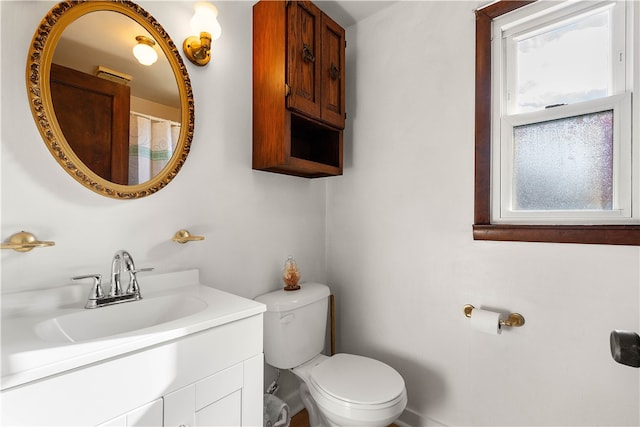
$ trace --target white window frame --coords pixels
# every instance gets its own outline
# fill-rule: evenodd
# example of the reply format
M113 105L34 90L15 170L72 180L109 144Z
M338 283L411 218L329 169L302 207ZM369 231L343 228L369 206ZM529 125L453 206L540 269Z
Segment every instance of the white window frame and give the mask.
M633 2L608 0L604 1L582 1L546 2L540 1L497 18L493 21L492 48L492 113L491 222L498 224L551 224L555 225L640 224L640 144L636 129L631 126L640 123L640 108L632 109L633 81L640 81L637 53L633 54L639 47L633 43L634 32L638 33L639 7L634 7ZM512 192L513 126L541 122L614 109L614 182L613 209L605 211L549 211L512 210ZM527 113L509 114L515 110L515 98L508 95L513 89L515 79L505 69L511 70L509 49L514 49L513 39L524 33L528 33L578 15L599 11L606 8L612 8L612 25L621 31L615 31L612 41L612 50L615 60L612 65L612 82L609 97Z

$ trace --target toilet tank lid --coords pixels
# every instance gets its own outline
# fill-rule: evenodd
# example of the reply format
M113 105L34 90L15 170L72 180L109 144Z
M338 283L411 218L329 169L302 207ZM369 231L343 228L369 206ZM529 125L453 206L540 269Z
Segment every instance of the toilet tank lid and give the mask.
M313 303L329 296L330 290L328 286L320 283L300 283L300 289L293 291L287 291L281 289L258 296L254 300L262 303L267 306L267 312L276 312L289 311Z

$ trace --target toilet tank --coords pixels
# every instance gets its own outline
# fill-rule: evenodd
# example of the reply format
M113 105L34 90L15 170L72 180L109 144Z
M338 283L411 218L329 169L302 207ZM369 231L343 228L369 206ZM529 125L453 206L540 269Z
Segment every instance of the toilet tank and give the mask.
M316 283L303 283L300 290L286 291L282 289L258 296L255 300L268 306L264 315L264 353L266 362L272 366L283 369L289 369L300 365L321 353L324 347L327 320L329 289L327 285Z

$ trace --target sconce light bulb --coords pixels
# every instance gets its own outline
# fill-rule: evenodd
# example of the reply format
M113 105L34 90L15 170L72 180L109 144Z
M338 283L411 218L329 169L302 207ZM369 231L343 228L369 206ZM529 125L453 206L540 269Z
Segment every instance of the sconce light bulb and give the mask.
M137 44L133 48L133 54L139 62L143 65L149 66L156 62L158 58L158 54L153 47L156 44L153 40L143 36L137 36L136 38Z
M183 50L187 59L199 66L204 66L210 61L211 55L211 41L218 39L221 35L221 27L217 19L218 11L211 3L203 2L195 4L195 12L190 22L192 31L195 35L190 36L185 39L183 43Z
M218 11L216 7L210 3L204 2L200 2L195 5L195 12L190 22L192 31L195 35L205 32L210 34L213 41L221 37L221 27L217 19Z

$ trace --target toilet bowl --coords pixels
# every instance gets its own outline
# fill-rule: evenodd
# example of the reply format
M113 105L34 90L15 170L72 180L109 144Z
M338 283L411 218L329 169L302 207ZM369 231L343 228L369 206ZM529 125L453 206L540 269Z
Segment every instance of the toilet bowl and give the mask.
M307 401L305 402L308 412L319 410L319 425L326 424L330 426L387 426L399 417L408 402L403 378L391 367L374 359L350 354L341 353L331 357L320 355L308 362L291 370L305 385L316 407L309 410Z
M387 426L400 416L407 404L407 395L404 381L399 373L387 364L371 358L342 353L331 356L322 355L325 340L329 290L326 285L315 283L304 283L300 290L292 291L279 290L254 298L268 306L264 318L264 350L265 360L268 364L277 368L289 370L300 379L300 397L309 415L310 426Z

